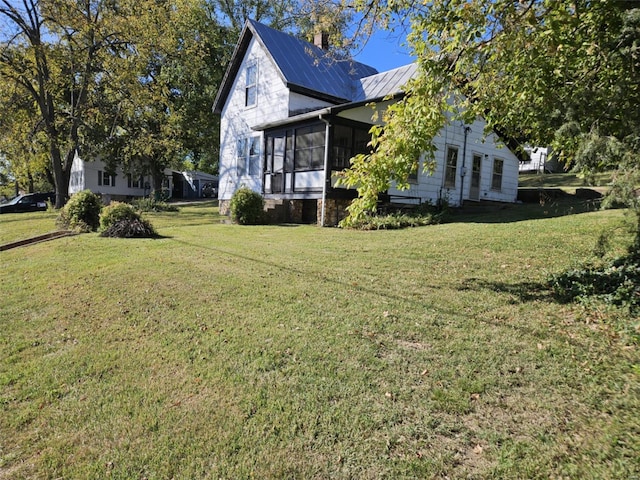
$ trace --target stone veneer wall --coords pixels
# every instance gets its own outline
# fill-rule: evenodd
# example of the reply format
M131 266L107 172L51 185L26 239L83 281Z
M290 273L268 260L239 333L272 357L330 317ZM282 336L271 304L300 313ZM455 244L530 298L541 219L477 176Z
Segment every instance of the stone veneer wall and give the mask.
M292 200L276 201L270 201L265 202L265 210L271 210L272 222L278 223L286 221L292 223L302 223L303 219L303 200ZM327 199L325 213L325 226L337 226L340 221L348 215L346 209L352 201L348 199ZM219 205L220 215L230 215L230 200L220 200ZM322 200L317 200L317 223L320 227L322 216ZM282 218L285 214L287 218Z
M219 203L219 211L220 215L226 215L226 216L230 215L230 200L220 200Z
M337 226L339 222L347 216L347 212L346 208L350 205L351 201L350 199L326 199L325 216L325 226ZM318 200L317 211L318 225L321 225L322 213L322 200Z

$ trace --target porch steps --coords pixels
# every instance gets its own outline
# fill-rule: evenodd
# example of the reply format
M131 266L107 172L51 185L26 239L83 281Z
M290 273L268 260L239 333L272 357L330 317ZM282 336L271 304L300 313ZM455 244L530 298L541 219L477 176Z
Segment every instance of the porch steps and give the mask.
M288 207L284 204L284 200L276 200L270 199L265 201L265 211L271 221L277 223L283 223L287 221Z

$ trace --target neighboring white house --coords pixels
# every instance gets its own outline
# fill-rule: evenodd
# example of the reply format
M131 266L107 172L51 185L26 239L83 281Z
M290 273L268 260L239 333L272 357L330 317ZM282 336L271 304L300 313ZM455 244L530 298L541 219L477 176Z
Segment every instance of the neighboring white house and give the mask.
M317 222L322 225L335 225L345 214L345 208L356 195L355 191L335 186L335 173L348 167L350 158L364 151L370 139L368 131L375 122L371 103L376 103L378 111L384 109L389 95L401 95L403 86L417 72L415 64L380 73L373 68L351 60L338 60L319 47L251 20L246 23L214 103L214 112L221 114L219 201L221 213L226 214L232 194L243 184L263 194L268 204L284 206L286 220ZM484 135L484 121L479 119L470 125L449 124L434 141L438 148L436 170L431 176L420 172L412 182L411 189L403 191L388 190L388 197L399 203L437 202L443 200L456 207L466 200L516 202L518 182L518 159L494 134Z
M101 196L104 202L108 203L112 200L126 200L134 198L147 196L151 193L152 181L150 175L139 175L127 173L119 166L112 173L101 160L85 161L76 155L72 165L69 188L69 195L88 189ZM196 171L190 171L180 172L165 168L163 183L163 193L169 198L198 198L206 196L215 196L218 184L218 176Z
M526 157L524 161L520 161L519 166L519 171L524 173L527 172L531 172L544 173L548 168L547 163L552 159L548 158L549 149L541 147L525 147Z

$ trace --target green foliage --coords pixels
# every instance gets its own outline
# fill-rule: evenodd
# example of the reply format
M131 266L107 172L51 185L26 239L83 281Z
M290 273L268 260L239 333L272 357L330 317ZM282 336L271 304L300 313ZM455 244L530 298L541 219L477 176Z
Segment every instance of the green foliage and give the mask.
M130 204L114 201L102 209L100 216L100 230L103 231L107 229L113 224L122 220L140 219L140 215L136 211Z
M633 314L640 313L640 263L632 257L624 257L609 264L601 266L588 265L581 268L569 270L552 276L550 280L551 285L558 298L566 302L587 300L592 297L596 297L609 304L627 308Z
M82 232L96 231L100 224L100 214L102 207L102 203L100 197L89 190L84 190L73 195L60 212L57 223L64 228L68 228Z
M640 56L638 52L640 33L640 10L631 2L594 2L587 0L564 2L541 0L518 2L507 0L435 0L427 8L408 0L392 2L356 0L355 5L371 23L383 25L391 19L402 19L411 29L408 40L420 68L420 75L407 87L408 99L389 111L385 118L387 125L374 154L355 160L346 183L359 189L360 198L349 212L356 217L372 210L375 192L384 189L390 179L397 180L416 160L406 139L411 138L422 147L432 139L444 123L443 112L448 112L448 120L469 120L481 115L487 122L487 130L496 132L514 151L523 144L551 146L567 163L583 157L585 166L600 165L602 152L616 153L615 165L620 165L621 151L636 152L635 165L638 165L637 150L624 138L640 136Z
M136 199L132 201L132 205L140 212L175 212L180 211L178 207L157 199L152 196L149 197Z
M386 214L367 214L360 216L358 220L352 219L350 222L340 225L344 228L351 228L359 230L390 230L439 224L446 213L446 206L435 207L428 203L425 203L405 212L399 211Z
M265 223L264 200L262 196L258 193L245 186L241 186L233 195L230 202L231 215L233 220L242 225L255 225Z
M130 204L118 202L113 202L108 206L104 207L100 216L100 226L101 236L106 237L133 238L146 238L153 237L157 235L153 227L150 222L142 218L138 212Z

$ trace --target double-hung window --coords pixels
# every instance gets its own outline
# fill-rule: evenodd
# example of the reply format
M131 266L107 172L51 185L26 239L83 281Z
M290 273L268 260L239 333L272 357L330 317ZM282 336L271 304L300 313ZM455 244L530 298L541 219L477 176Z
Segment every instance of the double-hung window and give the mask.
M257 136L241 138L237 142L237 162L236 164L238 176L258 176L260 168L260 137Z
M494 157L493 166L491 189L499 192L502 188L503 169L504 165L504 160L495 158Z
M103 171L99 170L98 173L98 185L101 186L115 186L115 175L111 175Z
M245 76L245 107L249 107L257 105L257 82L258 72L256 63L252 63L246 67Z
M444 187L455 188L456 182L456 176L458 156L458 147L452 146L448 146L446 153L446 160L444 178Z

